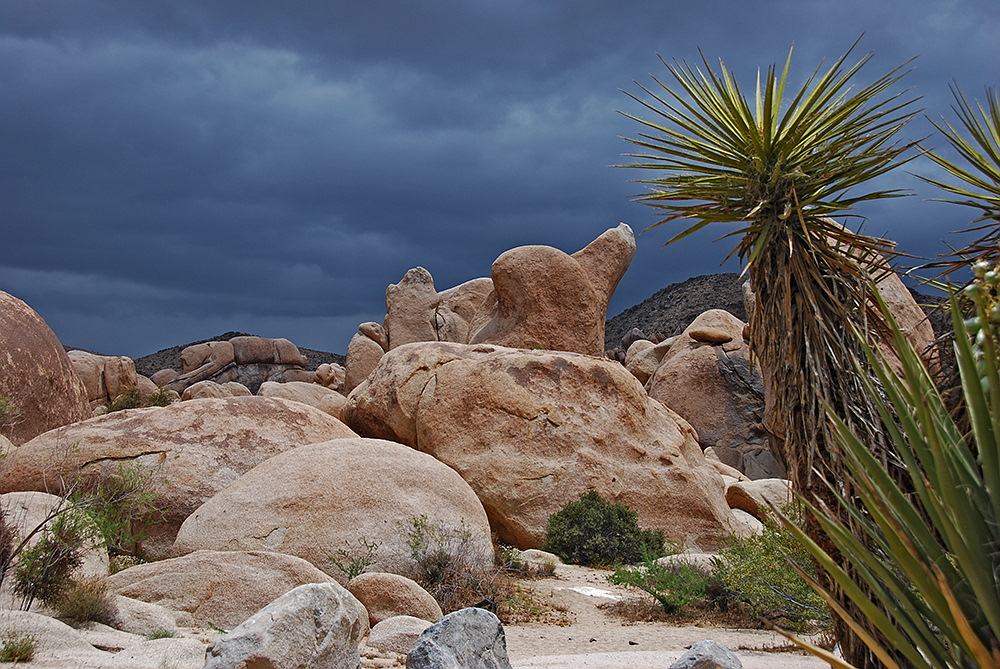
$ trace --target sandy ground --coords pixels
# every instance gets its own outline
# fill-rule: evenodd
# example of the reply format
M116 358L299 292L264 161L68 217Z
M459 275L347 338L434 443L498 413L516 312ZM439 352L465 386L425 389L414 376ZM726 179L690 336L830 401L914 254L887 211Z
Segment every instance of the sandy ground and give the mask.
M762 669L823 668L830 665L818 659L798 653L782 652L767 652L763 649L786 645L785 639L775 633L759 630L729 629L718 627L675 626L665 623L624 623L598 606L621 598L636 597L635 592L607 583L608 572L561 564L553 577L523 581L520 586L534 590L538 599L562 610L554 616L573 623L565 625L535 623L505 626L507 648L513 669L666 669L692 645L702 640L713 640L725 646L738 655L745 669ZM363 658L362 666L369 669L402 667L402 657L379 653L374 649L366 649L368 657Z

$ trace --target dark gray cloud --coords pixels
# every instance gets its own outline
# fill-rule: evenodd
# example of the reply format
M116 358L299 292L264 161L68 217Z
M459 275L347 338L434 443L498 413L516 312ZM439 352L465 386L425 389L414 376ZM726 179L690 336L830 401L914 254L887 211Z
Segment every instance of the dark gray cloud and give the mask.
M863 32L859 53L874 50L873 76L919 55L907 82L931 115L948 114L952 78L973 95L996 83L995 56L1000 18L993 2L721 2L339 2L73 2L0 0L0 224L3 230L0 288L24 299L44 316L64 343L131 356L231 329L288 337L300 345L343 352L357 323L382 317L385 287L418 263L430 269L440 290L488 273L491 261L509 247L542 242L573 252L621 220L639 231L657 220L650 211L628 200L638 189L629 170L615 169L638 127L615 110L638 110L621 92L664 72L655 55L696 62L699 46L711 62L720 57L749 85L758 67L782 60L794 41L794 76L801 82L822 59L833 61ZM731 248L720 228L661 250L668 233L656 230L639 237L639 251L611 306L614 314L669 283L716 270ZM897 239L909 253L938 253L947 231L963 226L968 214L922 200L932 194L902 171L889 177L891 186L915 189L919 196L866 209L870 231ZM913 139L932 132L922 119L912 124ZM931 169L917 160L910 170Z

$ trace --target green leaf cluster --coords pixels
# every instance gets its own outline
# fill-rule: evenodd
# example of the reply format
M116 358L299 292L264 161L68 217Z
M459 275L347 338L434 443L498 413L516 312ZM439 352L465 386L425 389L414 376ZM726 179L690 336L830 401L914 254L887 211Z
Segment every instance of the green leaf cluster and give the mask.
M784 97L792 51L779 75L775 64L769 67L762 82L759 71L753 108L724 62L714 71L702 54L703 69L683 63L662 61L677 86L671 86L654 77L660 91L639 85L652 102L629 95L659 118L659 123L626 114L648 129L637 138L628 140L646 151L627 155L640 161L625 167L666 172L661 177L637 180L651 189L637 200L663 211L666 217L652 227L683 217L698 221L671 239L668 244L715 222L747 223L731 235L744 235L737 250L751 267L781 228L789 230L811 247L822 248L818 242L845 237L828 217L849 210L862 201L902 195L898 190L856 191L859 186L906 161L901 157L913 144L891 144L892 137L910 120L912 99L882 95L906 73L905 64L856 91L851 82L871 57L870 53L848 68L847 60L854 46L823 73L819 67L787 104Z
M653 555L646 555L639 566L620 566L608 578L609 582L616 585L623 585L641 590L652 596L663 608L666 613L673 613L685 606L704 598L713 579L693 564L682 560L666 565Z
M608 501L595 490L591 489L581 495L579 500L568 503L548 519L543 546L543 550L553 553L569 563L593 566L606 566L638 563L645 554L657 557L663 555L664 537L663 532L639 528L637 513L625 505Z
M959 156L963 164L950 161L941 154L933 151L924 151L928 157L961 182L956 184L920 176L919 178L944 190L954 197L941 200L979 210L981 214L968 230L981 232L981 236L955 252L946 256L944 261L931 265L945 267L944 275L966 267L972 262L979 261L994 262L1000 255L1000 95L996 89L986 89L987 107L977 101L974 107L956 85L951 88L956 104L952 107L968 137L947 121L932 122Z
M799 572L803 571L814 578L816 573L809 554L797 538L774 520L767 520L761 534L745 538L731 540L713 561L714 575L731 594L732 598L744 601L751 605L756 616L797 628L814 621L826 629L832 625L828 607L820 595L813 590ZM793 517L797 516L790 507L786 512Z

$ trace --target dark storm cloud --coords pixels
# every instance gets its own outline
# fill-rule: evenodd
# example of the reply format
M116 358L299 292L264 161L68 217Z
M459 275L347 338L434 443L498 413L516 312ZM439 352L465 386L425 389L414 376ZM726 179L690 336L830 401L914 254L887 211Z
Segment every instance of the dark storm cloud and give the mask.
M488 273L493 258L512 246L544 242L572 252L623 219L639 232L656 218L627 198L639 190L630 171L613 169L638 128L614 110L637 111L621 92L664 72L655 54L697 62L699 46L713 64L719 56L748 84L759 66L782 60L794 41L794 76L801 82L821 59L834 60L864 31L859 53L876 50L875 74L920 55L908 84L934 115L947 112L952 77L973 94L996 82L997 12L991 2L908 3L562 2L63 2L0 0L0 195L4 245L0 263L0 288L23 298L44 316L64 343L131 355L232 329L289 337L301 345L343 352L357 322L381 318L385 286L419 263L431 270L439 290ZM717 270L731 246L711 243L723 229L661 251L667 231L647 233L611 307L614 314L668 283ZM891 202L872 209L871 231L898 239L913 252L934 253L945 231L962 226L966 215L913 200L902 207ZM916 180L900 172L892 187L920 188ZM913 138L931 132L922 121Z

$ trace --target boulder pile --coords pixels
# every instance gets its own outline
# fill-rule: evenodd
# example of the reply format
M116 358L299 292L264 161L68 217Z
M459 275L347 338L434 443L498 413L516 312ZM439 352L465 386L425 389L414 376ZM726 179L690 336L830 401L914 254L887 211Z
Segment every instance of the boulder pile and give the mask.
M509 667L503 628L496 616L480 607L449 612L416 582L418 568L446 564L459 545L463 560L480 570L495 567L496 540L525 551L542 547L548 518L590 489L636 510L640 526L662 531L670 542L691 552L712 551L729 537L758 533L769 508L789 503L791 493L781 462L771 451L762 378L750 353L748 325L722 309L703 312L678 335L660 341L633 330L609 356L603 336L608 303L636 250L633 231L622 223L572 255L547 246L520 246L498 256L487 277L438 292L429 271L417 266L387 288L385 320L361 324L348 347L345 367L327 364L309 372L298 348L288 340L241 335L184 348L179 369L164 369L145 380L128 358L73 351L68 355L43 320L21 301L0 292L0 506L21 537L52 522L71 494L128 472L146 482L160 515L140 536L135 549L147 562L131 566L107 555L107 545L88 546L86 571L103 577L118 612L115 627L81 632L51 618L44 607L5 613L5 632L41 635L40 658L68 666L146 667L359 666L361 641L404 655L409 667ZM882 289L916 343L932 341L913 301L891 281ZM145 397L165 387L177 400L167 406L108 411L112 402L134 387ZM146 639L159 629L177 638ZM7 581L0 602L12 602Z

